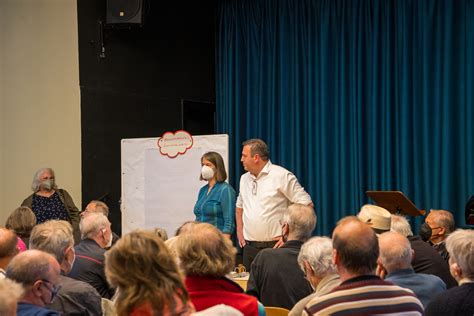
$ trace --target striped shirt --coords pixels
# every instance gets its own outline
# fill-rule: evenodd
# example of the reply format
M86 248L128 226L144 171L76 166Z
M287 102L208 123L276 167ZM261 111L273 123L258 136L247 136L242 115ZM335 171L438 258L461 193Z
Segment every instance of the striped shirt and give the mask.
M381 315L423 315L423 307L421 303L413 292L407 289L402 288L391 283L380 279L376 276L361 276L347 280L337 287L330 294L315 298L306 305L304 315Z

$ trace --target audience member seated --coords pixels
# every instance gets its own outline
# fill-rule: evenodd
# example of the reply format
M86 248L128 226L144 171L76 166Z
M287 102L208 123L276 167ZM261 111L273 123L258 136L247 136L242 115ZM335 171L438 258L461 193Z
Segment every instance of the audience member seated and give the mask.
M108 219L109 215L109 208L104 202L96 200L92 200L86 207L84 211L80 213L81 219L90 214L97 213L101 213L107 217ZM112 244L113 246L120 237L117 234L112 231Z
M117 288L117 295L115 299L115 304L118 315L144 316L161 315L167 316L178 315L184 316L189 315L193 312L194 308L190 300L177 266L171 254L162 240L151 232L143 231L134 231L124 236L106 253L105 266L106 274L110 284Z
M378 262L377 273L381 278L391 282L404 288L412 290L420 300L425 308L433 296L446 291L446 284L438 277L433 275L420 273L415 273L411 265L412 258L414 253L407 238L396 232L387 232L380 235L378 240L380 251Z
M372 228L377 235L385 232L390 231L391 223L391 213L384 208L375 205L367 204L360 209L360 211L357 216L359 220L368 225Z
M340 284L340 279L332 260L332 242L330 238L326 237L313 237L304 243L298 256L298 262L300 267L304 272L314 291L315 292L299 301L290 311L289 316L301 316L305 306L311 299L327 294L334 288Z
M34 175L31 187L33 193L24 200L21 205L29 207L34 213L36 217L37 223L42 223L48 220L54 219L59 220L66 220L70 222L73 227L75 239L75 242L78 243L80 239L79 224L80 219L79 212L72 198L66 190L58 188L55 181L55 174L52 168L41 168Z
M459 286L448 290L432 299L425 312L427 316L437 315L442 316L474 315L474 230L465 230L459 229L448 236L446 240L446 248L450 255L450 270L454 278L459 282Z
M14 210L9 216L6 221L5 227L13 231L21 239L27 247L29 243L29 239L31 231L36 224L36 216L30 208L25 206L21 206Z
M113 296L114 290L108 284L105 276L104 267L104 254L111 245L112 239L111 225L106 216L101 213L93 213L81 219L80 227L82 240L75 248L76 258L69 277L88 283L93 286L102 297L109 299Z
M18 316L42 315L55 316L61 314L44 307L48 304L52 303L60 288L59 280L60 270L60 266L54 257L47 253L36 250L27 250L14 257L9 264L6 270L6 277L18 283L23 286L24 292L18 303L17 312Z
M378 241L375 233L370 227L353 216L349 216L339 221L333 233L333 259L341 279L342 283L330 293L313 299L308 304L303 315L324 315L328 314L337 315L353 315L357 314L372 315L392 315L406 313L413 315L423 315L423 307L421 303L412 291L405 289L386 281L380 279L375 273L379 251Z
M269 248L261 250L257 255L252 263L250 276L247 287L247 293L255 296L266 306L280 307L290 309L299 301L313 292L312 288L298 264L298 255L303 244L311 236L316 224L316 215L312 207L299 204L294 204L289 206L288 210L281 221L282 227L282 236L286 241L281 248Z
M456 280L451 275L449 271L449 267L445 260L441 257L437 251L426 242L423 241L419 235L413 236L412 230L408 221L405 217L397 215L392 215L391 226L391 230L399 233L408 238L414 253L413 259L411 264L415 272L418 273L431 274L437 276L442 279L448 289L457 285Z
M230 273L235 265L235 261L236 249L232 246L232 242L221 231L211 224L205 223L199 223L193 225L188 229L180 234L175 244L175 249L178 255L181 269L186 275L185 283L191 299L197 311L201 311L215 305L223 304L231 306L239 310L245 315L264 315L264 310L262 305L258 303L256 298L249 295L244 294L239 285L228 279L225 276Z
M70 272L75 260L74 244L73 229L69 222L65 221L51 220L33 227L30 240L30 248L46 252L54 256L60 265L61 271L59 278L61 288L55 301L47 307L60 312L64 315L102 315L101 306L101 297L97 292L90 284L65 276Z
M5 278L5 270L10 261L18 254L17 243L17 237L14 232L6 228L0 227L0 279Z
M453 215L449 211L443 210L431 210L427 217L426 216L425 222L431 229L431 236L429 242L438 252L446 262L449 262L449 253L446 249L445 241L449 234L455 230L455 224Z
M5 279L0 279L0 315L5 316L16 316L17 305L18 301L23 294L23 289L21 285L9 279L3 278Z

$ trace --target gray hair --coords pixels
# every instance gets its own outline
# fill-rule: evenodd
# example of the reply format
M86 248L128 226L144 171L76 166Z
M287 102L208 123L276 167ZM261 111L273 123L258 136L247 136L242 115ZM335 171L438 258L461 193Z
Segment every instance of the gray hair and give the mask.
M300 204L293 204L288 207L288 211L283 215L281 222L283 224L288 224L289 231L296 239L301 241L305 241L311 237L317 221L316 215L312 207Z
M41 180L40 178L43 173L47 171L51 173L54 177L55 175L54 170L51 168L41 168L35 172L32 183L31 188L33 192L38 192L40 188ZM57 189L57 187L55 183L53 186L53 189Z
M406 237L397 232L387 232L379 235L379 259L384 267L385 267L388 273L390 273L397 270L409 268L411 266L412 256L412 249L410 243Z
M14 281L9 279L0 279L0 315L12 315L16 310L17 303L20 298L23 294L24 291L22 286ZM13 311L11 310L12 306L14 307Z
M453 260L461 269L464 277L466 277L472 280L474 277L474 230L469 230L459 229L449 235L446 240L446 248L450 255L451 260Z
M29 244L29 248L43 251L52 254L60 264L65 260L65 252L68 247L74 246L73 228L69 222L61 220L51 220L40 224L39 224L34 227L30 236Z
M266 143L263 140L259 139L250 139L242 143L242 147L248 145L250 148L250 152L251 156L258 154L262 160L268 160L270 156L268 147Z
M406 237L411 236L413 236L413 231L412 233L411 227L407 219L403 216L397 215L393 215L392 213L391 218L391 231L397 232L402 235Z
M32 285L36 281L40 279L48 279L48 274L51 268L52 262L57 260L52 255L38 250L27 250L17 255L11 260L6 269L6 277L24 285Z
M104 214L100 213L93 213L81 219L80 224L81 239L92 239L97 236L100 231L101 230L111 225L108 219Z
M433 215L432 219L436 224L437 226L441 227L446 228L447 232L446 234L448 234L454 231L455 229L455 225L454 218L451 212L450 212L446 210L439 210L431 209L429 215Z
M316 276L321 278L327 275L337 273L336 268L332 260L332 240L327 237L313 237L306 241L303 245L298 256L298 263L301 269L304 271L304 260L310 265Z

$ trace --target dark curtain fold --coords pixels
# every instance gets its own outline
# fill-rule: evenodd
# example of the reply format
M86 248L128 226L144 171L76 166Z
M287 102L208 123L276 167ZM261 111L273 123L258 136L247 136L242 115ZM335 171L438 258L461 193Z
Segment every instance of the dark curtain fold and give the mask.
M217 93L218 131L230 134L230 181L237 188L242 169L239 161L242 140L256 137L264 139L270 146L272 161L293 171L313 198L318 217L317 234L330 234L337 220L344 216L356 213L362 204L367 203L366 190L399 190L405 192L421 209L442 208L452 211L458 224L464 225L463 210L469 195L474 194L474 102L474 1L462 0L373 0L221 0L218 7L217 68Z

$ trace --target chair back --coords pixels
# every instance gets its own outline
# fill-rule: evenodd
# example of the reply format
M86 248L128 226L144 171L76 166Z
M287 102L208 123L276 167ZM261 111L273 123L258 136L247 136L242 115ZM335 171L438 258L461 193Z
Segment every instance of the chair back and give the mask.
M290 311L287 309L279 307L273 307L265 306L264 308L267 316L286 316L288 315Z

